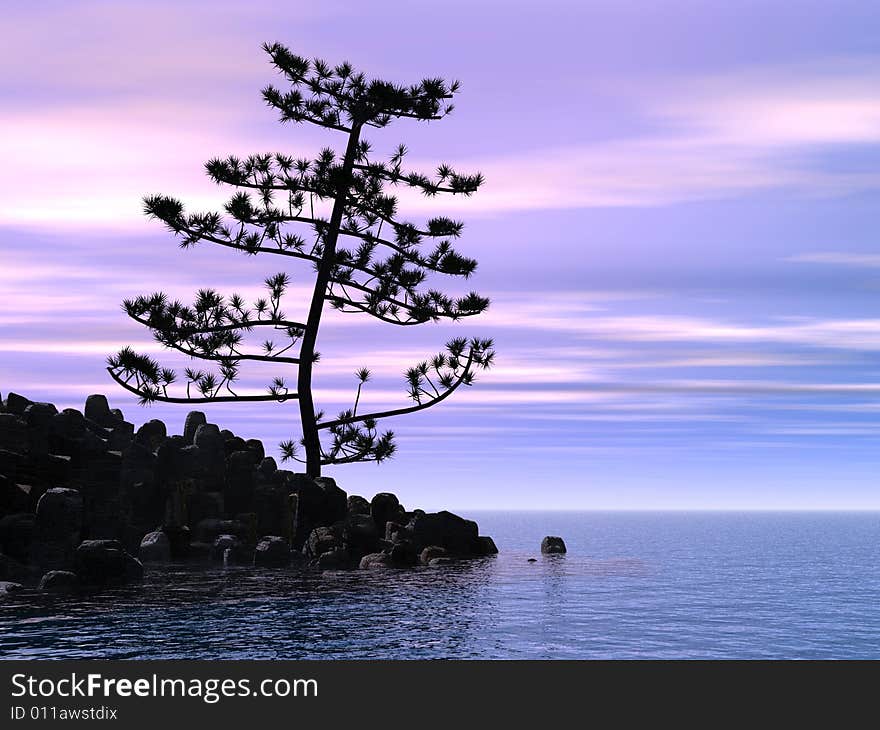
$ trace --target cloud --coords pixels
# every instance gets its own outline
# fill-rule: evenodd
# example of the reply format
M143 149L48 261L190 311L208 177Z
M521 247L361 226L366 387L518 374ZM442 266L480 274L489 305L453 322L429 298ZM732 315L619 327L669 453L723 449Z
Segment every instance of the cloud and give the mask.
M817 252L815 253L806 253L788 257L784 260L797 263L804 263L823 264L845 266L853 266L871 268L880 267L880 255L876 254L851 253L837 252Z

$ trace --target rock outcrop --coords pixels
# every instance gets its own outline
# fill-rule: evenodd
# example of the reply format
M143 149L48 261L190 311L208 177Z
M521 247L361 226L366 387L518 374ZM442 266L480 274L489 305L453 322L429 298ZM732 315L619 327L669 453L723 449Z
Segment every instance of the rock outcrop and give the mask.
M171 435L163 422L153 419L136 428L100 394L88 396L83 411L35 402L11 392L0 403L0 579L11 591L19 582L53 593L87 590L139 580L145 563L152 566L182 559L279 569L295 564L322 570L385 567L405 567L497 553L493 539L479 535L476 523L448 512L408 511L393 493L383 492L370 499L348 494L330 477L315 478L281 469L257 439L245 439L208 421L205 414L195 410L186 416L181 435Z
M567 549L563 539L557 536L545 536L541 543L541 552L545 554L561 554L566 553Z

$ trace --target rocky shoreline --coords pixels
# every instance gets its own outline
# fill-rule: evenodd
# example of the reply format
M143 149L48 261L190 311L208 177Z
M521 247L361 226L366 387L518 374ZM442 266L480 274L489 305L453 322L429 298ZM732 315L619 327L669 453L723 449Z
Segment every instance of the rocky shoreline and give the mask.
M136 428L100 394L87 397L83 412L33 402L14 392L0 402L0 599L28 584L53 593L89 590L141 580L146 565L185 561L195 564L251 565L259 568L333 570L437 566L452 560L496 554L497 549L491 537L479 535L477 524L446 511L434 513L405 509L393 493L378 493L371 500L344 492L331 477L315 478L278 468L259 440L242 438L209 422L201 411L189 412L181 435L169 435L165 423L153 419Z

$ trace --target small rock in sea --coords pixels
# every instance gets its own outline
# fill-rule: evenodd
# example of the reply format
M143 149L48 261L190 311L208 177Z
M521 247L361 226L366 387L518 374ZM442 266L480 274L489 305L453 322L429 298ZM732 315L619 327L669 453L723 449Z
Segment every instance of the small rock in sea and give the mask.
M291 552L290 547L286 540L279 536L268 536L261 539L257 545L254 552L254 565L258 567L263 567L276 568L287 567L291 561Z
M56 570L52 570L43 575L40 581L38 588L40 592L63 593L68 593L73 592L78 588L79 580L76 574L72 571Z
M75 571L81 583L90 586L99 586L111 584L119 584L139 580L143 577L143 564L127 552L118 540L85 540L75 550Z
M537 559L533 558L529 558L526 562L533 563L537 562Z
M171 546L170 541L166 533L162 531L155 531L146 534L140 543L139 552L139 557L142 562L169 562L171 559Z
M22 590L23 586L18 583L6 581L0 581L0 600L7 595Z
M428 565L436 558L445 557L449 554L445 548L438 546L428 546L423 549L420 555L420 562L424 565Z
M562 554L567 552L565 544L562 538L557 536L547 536L543 538L541 545L541 552L544 554Z
M360 569L369 569L386 568L391 566L391 561L390 556L385 553L380 552L366 555L362 558L359 565Z

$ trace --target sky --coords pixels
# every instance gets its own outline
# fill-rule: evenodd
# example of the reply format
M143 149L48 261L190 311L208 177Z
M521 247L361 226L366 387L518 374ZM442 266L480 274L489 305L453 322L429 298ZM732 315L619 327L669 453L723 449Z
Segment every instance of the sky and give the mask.
M103 359L128 343L178 367L188 364L163 351L120 308L122 299L162 289L185 300L204 286L253 296L279 263L204 245L188 252L140 212L142 195L160 192L178 197L194 210L218 210L233 191L214 186L202 172L210 157L280 151L302 157L341 143L337 133L279 124L258 93L268 83L282 84L259 44L278 40L299 54L352 63L370 76L408 83L432 75L462 80L454 114L428 125L405 119L368 136L379 156L406 142L411 167L429 172L441 161L486 175L486 185L470 200L402 196L401 209L411 221L451 214L467 223L458 248L481 263L468 285L493 299L487 314L455 324L400 329L356 315L330 314L322 324L315 386L318 405L332 412L350 405L358 366L375 372L362 402L378 408L406 404L402 370L437 351L454 334L495 337L498 366L438 407L393 421L400 453L389 463L346 466L327 471L350 493L396 492L410 507L482 509L880 509L876 470L880 417L880 251L877 246L880 190L880 16L873 2L676 1L546 2L235 2L47 0L4 4L0 56L0 390L80 409L87 394L102 391L134 423L160 417L179 433L188 406L160 404L144 409L108 379ZM299 434L296 403L204 406L210 420L269 446ZM286 268L293 280L287 313L305 313L311 272L306 264ZM259 387L275 373L252 373Z

